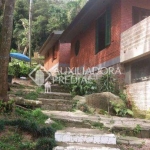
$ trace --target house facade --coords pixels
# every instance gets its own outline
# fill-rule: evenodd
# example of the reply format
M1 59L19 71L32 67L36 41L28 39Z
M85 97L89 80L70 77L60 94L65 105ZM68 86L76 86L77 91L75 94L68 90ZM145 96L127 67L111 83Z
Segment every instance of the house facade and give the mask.
M100 68L107 67L120 67L123 75L125 75L124 79L123 79L126 85L128 93L139 109L144 110L150 109L150 92L148 92L150 88L150 83L149 79L150 71L150 66L149 62L150 54L150 16L150 0L103 0L89 0L84 7L60 37L61 41L71 43L70 68L77 67L91 68L94 67Z
M61 43L59 39L62 33L62 31L54 31L48 38L41 48L39 53L45 57L44 62L44 67L47 71L54 72L62 67L62 68L67 67L71 66L70 65L70 43Z

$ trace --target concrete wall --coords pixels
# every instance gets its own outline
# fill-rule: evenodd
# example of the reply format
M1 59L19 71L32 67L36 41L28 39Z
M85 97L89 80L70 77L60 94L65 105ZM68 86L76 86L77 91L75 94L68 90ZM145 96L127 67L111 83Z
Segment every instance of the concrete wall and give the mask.
M146 81L142 82L131 84L127 86L128 95L131 100L134 101L135 105L141 110L149 110L150 108L150 81Z
M115 58L119 56L120 54L120 41L121 23L121 2L120 0L116 0L113 2L112 9L112 17L111 36L111 45L101 51L95 55L95 42L96 34L95 36L96 30L96 19L102 14L105 10L98 12L97 17L97 18L93 18L93 23L89 25L88 29L84 31L74 39L73 40L71 43L71 53L70 66L73 67L78 67L83 66L86 68L96 66L110 60ZM80 48L79 53L76 57L74 50L74 46L77 40L81 41L80 42Z
M134 101L138 108L142 110L148 110L150 107L150 95L148 91L150 90L150 81L145 81L132 84L131 83L131 73L131 67L128 66L130 65L126 65L126 62L132 62L132 61L144 56L148 54L150 49L150 45L147 41L150 37L148 33L150 30L150 18L144 20L140 23L135 25L132 28L132 8L133 6L147 9L150 9L150 1L148 0L121 0L121 34L122 32L121 39L121 52L120 61L124 63L125 63L126 68L127 72L126 71L125 77L129 83L127 87L127 92L130 99Z
M150 37L150 17L147 18L130 28L121 34L121 53L120 60L121 62L125 62L137 59L138 58L142 57L148 54L150 54L150 41L149 43Z

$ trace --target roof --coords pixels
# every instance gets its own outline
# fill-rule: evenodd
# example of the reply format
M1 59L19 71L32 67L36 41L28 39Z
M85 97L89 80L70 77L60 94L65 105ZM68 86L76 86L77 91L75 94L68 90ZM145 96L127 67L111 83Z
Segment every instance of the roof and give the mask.
M63 33L60 38L61 42L68 43L70 43L72 39L82 32L86 30L92 22L92 21L97 19L99 16L98 17L99 12L98 14L99 11L104 9L112 0L89 0L86 4L82 9L71 23Z
M59 39L61 35L63 32L64 31L54 31L54 32L50 34L50 35L45 42L41 48L39 52L41 55L45 55L55 44Z

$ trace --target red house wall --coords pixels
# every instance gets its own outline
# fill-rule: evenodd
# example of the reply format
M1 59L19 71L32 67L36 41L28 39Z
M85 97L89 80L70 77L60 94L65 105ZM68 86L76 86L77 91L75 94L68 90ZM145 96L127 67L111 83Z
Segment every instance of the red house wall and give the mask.
M69 66L70 60L70 45L72 44L67 43L63 44L65 43L61 43L57 42L55 45L55 53L54 55L53 53L53 49L51 48L47 54L45 56L45 61L44 66L46 70L48 70L52 68L53 67L58 64L58 67L62 65ZM55 55L55 58L54 56Z
M69 43L61 43L60 46L60 55L59 53L60 57L60 64L67 64L69 67L70 61L70 56L71 44Z
M95 55L95 40L96 34L95 36L96 30L96 20L93 20L93 22L87 30L79 35L74 39L73 40L71 44L71 53L70 66L73 67L79 67L84 66L85 68L90 67L92 67L97 65L114 58L120 55L120 41L121 23L121 2L120 0L116 0L113 2L112 11L112 16L111 39L111 45L101 51ZM80 48L79 53L76 57L74 50L74 47L75 43L78 39L80 42ZM104 10L97 14L97 18L98 17L102 14Z
M131 27L132 27L132 6L143 8L148 9L150 9L150 0L121 0L121 31L123 32Z
M60 57L59 52L59 43L58 41L55 45L55 49L56 57L54 60L53 53L53 49L52 48L46 53L45 58L44 67L47 71L48 70L54 66L59 63L59 55Z
M123 32L132 26L132 6L141 7L141 8L150 9L150 0L115 0L112 4L112 8L111 35L111 45L101 51L97 54L95 56L95 40L96 20L93 20L93 22L87 30L79 35L75 38L73 40L71 43L71 53L70 66L73 67L77 67L84 66L85 68L90 67L92 67L102 63L110 60L118 56L120 56L120 40L121 40L120 36L122 32ZM75 55L74 48L75 43L78 39L80 42L80 48L78 56ZM102 12L99 12L97 16L100 16Z

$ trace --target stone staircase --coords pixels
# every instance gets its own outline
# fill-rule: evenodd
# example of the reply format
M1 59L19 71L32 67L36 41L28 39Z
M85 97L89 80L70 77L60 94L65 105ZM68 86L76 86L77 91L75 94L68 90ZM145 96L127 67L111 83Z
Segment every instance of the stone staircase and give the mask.
M54 150L90 150L98 150L102 149L107 150L120 150L117 148L115 148L116 142L116 136L113 134L104 132L97 129L78 128L77 128L66 128L66 129L58 131L55 134L55 139L59 146L55 147Z
M67 91L61 87L57 85L53 85L52 88L52 92L50 93L41 93L38 98L39 101L42 101L42 105L43 113L47 115L52 119L53 119L65 122L66 127L64 130L60 130L55 133L55 139L57 143L58 146L53 149L54 150L123 150L119 148L118 148L117 144L119 143L123 144L132 145L137 144L135 145L141 146L143 143L145 141L138 138L132 137L125 138L125 137L120 135L125 135L124 130L128 129L125 131L131 133L135 129L137 124L139 124L142 128L142 130L138 133L137 137L144 138L150 138L150 126L149 128L150 121L144 121L140 119L128 118L123 118L114 116L94 115L86 114L80 111L72 112L70 112L74 103L71 94L67 93ZM92 127L94 123L98 123L102 126L101 130ZM119 132L119 136L114 135ZM116 133L112 135L112 131ZM133 135L128 135L131 136Z
M51 87L52 92L50 93L44 93L44 92L40 94L38 100L41 101L42 101L42 109L45 110L50 110L65 111L70 111L72 108L73 103L71 94L64 88L56 84L53 84Z

